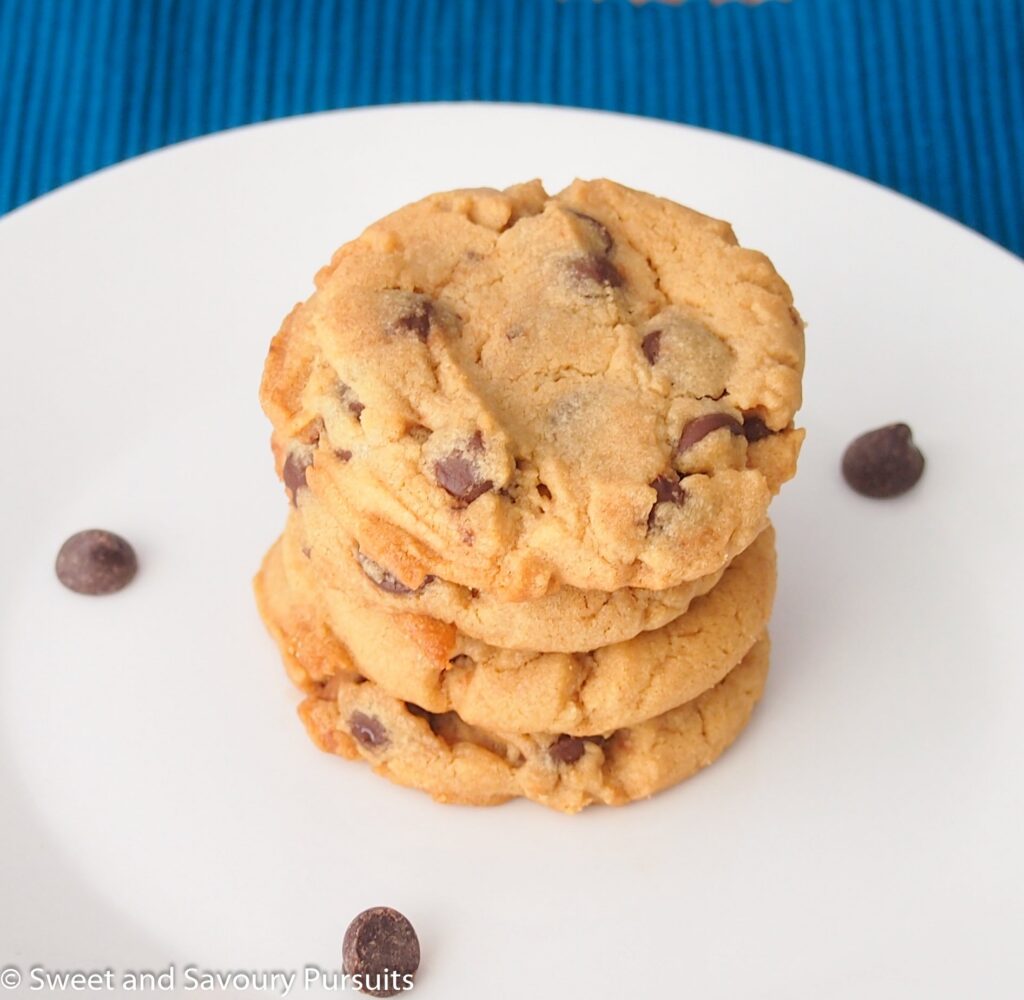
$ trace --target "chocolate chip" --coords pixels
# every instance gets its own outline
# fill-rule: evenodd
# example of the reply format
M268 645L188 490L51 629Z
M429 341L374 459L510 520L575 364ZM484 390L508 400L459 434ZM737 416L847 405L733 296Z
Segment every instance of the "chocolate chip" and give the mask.
M343 382L339 382L337 391L340 399L346 406L349 411L359 420L365 407L363 403L359 400L350 386Z
M557 763L572 764L576 762L583 756L585 749L585 741L580 738L562 734L548 749L549 756Z
M351 460L352 456L352 451L345 449L336 449L334 453L341 462L347 462Z
M656 503L666 502L680 505L684 503L686 494L680 485L678 478L660 476L651 482L650 486L655 490L657 499Z
M842 473L847 482L855 491L869 497L880 498L894 497L911 489L921 477L925 463L924 456L913 442L911 429L907 424L896 423L866 433L855 439L845 451L842 462Z
M763 419L755 414L744 414L744 418L742 431L748 442L753 443L761 440L772 434L772 432Z
M602 286L616 288L621 286L623 282L622 276L615 266L605 257L594 254L588 254L571 260L568 266L571 274L578 280L585 283L595 283Z
M399 333L413 333L422 341L426 342L429 335L434 309L433 303L428 297L414 293L409 293L410 303L408 307L394 322L394 332Z
M384 747L390 742L386 729L378 719L356 710L349 716L348 727L353 737L364 747L368 749L379 749Z
M369 995L377 997L390 997L412 988L414 975L420 963L420 946L415 930L405 916L390 907L374 907L361 913L352 920L345 934L342 947L343 971L350 976L359 978L357 988Z
M536 489L540 496L545 499L551 499L552 495L551 490L543 483L538 483Z
M365 575L380 589L389 593L401 596L406 596L420 592L423 588L414 589L406 585L390 572L361 552L357 551L356 558ZM424 586L434 578L428 576L424 580Z
M493 488L493 482L488 479L483 479L474 456L481 454L484 450L481 432L477 431L468 441L464 447L455 449L434 464L434 472L437 483L450 495L464 504L468 504Z
M313 464L313 453L309 451L291 451L285 460L282 471L282 477L292 504L296 505L298 491L307 486L306 473L309 466Z
M721 428L728 427L732 434L737 435L744 433L740 423L733 417L725 413L717 412L702 415L692 420L684 427L676 448L676 453L681 454L700 441L709 434Z
M655 330L645 335L641 343L642 350L648 362L653 365L657 362L660 355L660 348L663 331L659 330Z
M611 251L614 245L614 240L606 226L594 217L582 212L573 209L569 209L571 214L584 221L593 227L603 244L603 249L606 254Z
M654 525L657 506L662 503L670 503L681 507L686 499L686 492L680 485L678 477L674 476L659 476L649 484L656 492L656 500L649 513L647 525L649 530Z
M80 594L93 595L109 594L120 590L131 582L137 571L137 560L134 550L126 540L112 532L96 529L89 529L75 534L65 541L57 555L55 567L57 577L64 586Z

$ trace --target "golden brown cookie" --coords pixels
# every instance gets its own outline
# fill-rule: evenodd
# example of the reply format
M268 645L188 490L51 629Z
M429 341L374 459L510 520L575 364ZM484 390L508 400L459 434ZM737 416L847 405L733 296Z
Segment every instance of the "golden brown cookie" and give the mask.
M650 796L690 776L722 755L744 727L762 693L769 662L769 642L765 634L733 669L713 687L692 700L650 720L589 739L550 734L517 735L498 733L468 725L453 713L429 714L384 693L376 684L348 675L338 675L304 701L299 712L314 742L322 749L350 759L364 758L376 772L400 784L425 790L440 802L491 806L519 795L570 814L596 802L617 805Z
M288 531L303 534L314 574L323 585L339 591L352 602L395 614L426 616L451 625L464 635L494 646L510 649L580 652L628 640L642 632L660 628L684 613L694 599L708 592L720 580L724 567L709 575L660 592L627 587L611 592L584 590L566 586L531 601L511 602L431 576L415 589L405 585L394 573L362 553L353 537L337 545L328 552L312 540L338 530L329 513L317 502L308 502L292 515L303 523Z
M504 732L553 732L577 735L600 733L645 720L686 702L718 682L747 652L764 630L770 616L775 586L774 535L770 527L728 567L716 588L694 601L687 613L660 629L640 634L631 640L579 654L551 653L505 650L468 638L451 626L420 615L387 613L355 603L346 595L319 584L292 520L286 533L269 554L256 584L262 613L272 626L294 643L312 620L320 637L346 649L338 667L368 678L392 695L438 714L454 711L468 724ZM315 657L311 681L324 679L323 657Z
M540 597L566 584L583 590L666 589L716 572L762 531L770 497L793 472L803 432L793 429L803 362L803 329L787 286L764 255L739 247L729 226L667 201L605 181L578 182L551 198L536 181L501 192L481 188L431 196L383 219L340 250L318 276L316 293L291 313L271 347L262 388L262 403L274 426L274 451L289 494L301 506L313 499L345 526L310 539L330 559L354 535L362 552L415 590L429 575L509 601Z

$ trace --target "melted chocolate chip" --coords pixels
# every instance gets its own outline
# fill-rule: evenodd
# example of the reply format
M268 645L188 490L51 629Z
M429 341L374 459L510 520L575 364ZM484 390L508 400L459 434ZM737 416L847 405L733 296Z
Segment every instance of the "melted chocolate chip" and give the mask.
M571 214L591 225L601 240L603 245L603 252L607 254L611 251L614 245L614 240L606 226L594 217L585 213L570 208Z
M352 456L352 452L346 449L337 449L334 453L341 462L347 462L351 460Z
M653 366L657 362L660 355L661 341L663 331L659 330L655 330L645 335L641 343L642 350L648 362Z
M737 435L743 433L740 423L730 415L723 413L708 413L700 416L692 420L684 427L676 448L676 453L681 454L700 441L709 434L721 428L728 427L732 434Z
M359 420L365 407L355 394L351 387L345 383L339 381L337 390L339 398L346 406L349 411Z
M655 503L662 503L666 502L680 505L684 503L686 495L677 478L660 476L649 484L655 490L657 499Z
M482 478L475 456L484 452L481 432L477 431L468 441L464 447L455 449L434 464L435 480L444 490L463 504L468 504L493 488L492 480Z
M359 914L350 924L345 934L342 947L343 971L351 977L358 976L362 992L375 997L390 997L410 989L413 977L420 963L420 945L415 931L408 919L397 911L388 907L375 907Z
M58 553L55 566L56 575L64 586L77 593L88 595L105 595L121 590L133 579L137 571L137 558L131 545L123 538L111 532L97 529L89 529L75 534L65 541Z
M744 418L742 431L748 442L753 443L761 440L773 433L762 418L754 414L744 414Z
M434 309L433 303L425 296L417 294L409 296L412 300L409 306L394 322L394 332L399 333L413 333L422 341L426 341L429 335Z
M911 489L922 476L925 464L924 456L913 442L911 430L907 424L897 423L868 432L855 439L845 451L842 462L842 473L848 484L857 492L873 498L895 497Z
M551 499L552 495L551 490L543 483L538 483L536 489L540 496L545 499Z
M306 475L308 467L313 464L313 453L304 451L291 451L285 460L282 471L282 477L292 504L296 505L298 491L307 486Z
M585 749L585 741L581 738L562 734L548 749L549 755L555 762L565 764L572 764L576 762L583 756Z
M657 508L659 504L666 503L682 506L686 499L686 492L681 486L677 476L659 476L649 484L655 490L656 499L649 513L647 525L649 530L654 525Z
M593 253L572 259L568 265L571 276L586 284L594 283L605 287L618 288L623 284L622 276L615 266L605 257Z
M424 583L420 588L414 589L406 585L390 572L361 552L357 551L356 558L365 575L380 589L388 593L401 596L406 596L421 592L426 584L434 578L429 576L424 578Z
M356 710L349 716L348 727L353 737L364 747L368 749L379 749L385 747L390 741L386 729L379 719L367 715L360 711Z

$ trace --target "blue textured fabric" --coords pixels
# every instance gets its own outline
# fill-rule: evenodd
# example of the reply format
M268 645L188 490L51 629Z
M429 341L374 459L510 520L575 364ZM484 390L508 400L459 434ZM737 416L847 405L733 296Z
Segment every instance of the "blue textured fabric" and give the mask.
M693 0L681 6L631 5L623 0L102 0L0 0L0 213L92 170L158 146L249 122L323 109L383 103L459 99L542 102L619 110L706 126L792 149L877 180L963 221L1020 254L1024 247L1024 0L796 0L753 7Z

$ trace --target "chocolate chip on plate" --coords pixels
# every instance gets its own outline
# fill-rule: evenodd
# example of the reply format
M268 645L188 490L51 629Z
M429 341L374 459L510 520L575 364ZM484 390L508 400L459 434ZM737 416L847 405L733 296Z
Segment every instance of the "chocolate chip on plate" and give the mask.
M380 749L387 745L390 741L387 731L379 719L357 710L350 715L348 723L349 729L353 737L363 746L368 749Z
M343 971L350 976L359 978L355 985L363 992L374 997L390 997L412 988L414 975L420 963L420 948L418 938L412 925L404 915L389 907L374 907L362 912L353 919L345 934L342 947Z
M916 484L923 473L925 462L924 456L914 444L910 427L902 423L895 423L868 432L858 437L847 447L842 460L842 473L847 483L857 492L869 497L880 498L894 497L906 492Z
M122 589L133 579L137 570L137 558L131 545L123 538L111 532L98 529L90 529L71 536L62 546L57 556L55 567L57 577L63 585L78 593L89 595L100 595L113 593Z

